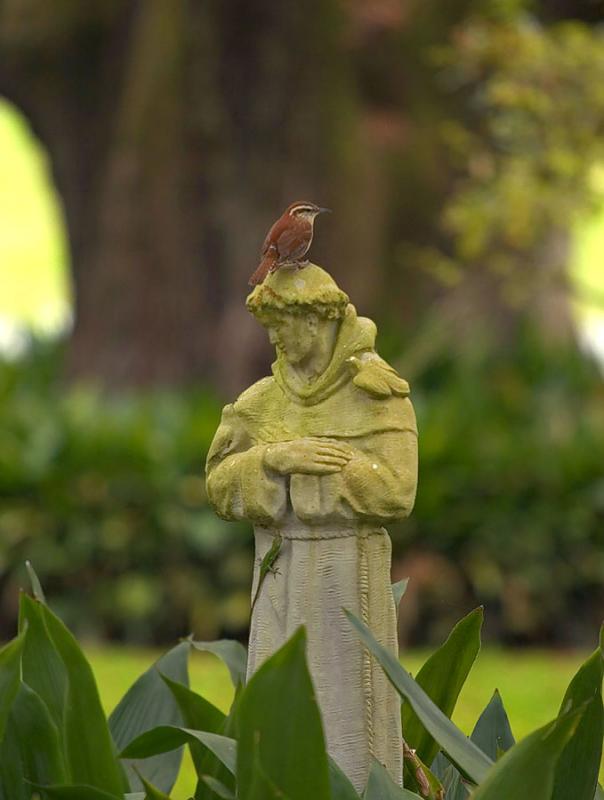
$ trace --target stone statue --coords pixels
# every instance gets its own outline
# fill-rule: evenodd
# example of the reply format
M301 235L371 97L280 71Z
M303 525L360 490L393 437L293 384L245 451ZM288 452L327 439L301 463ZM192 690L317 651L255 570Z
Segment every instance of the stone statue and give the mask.
M348 297L322 268L312 264L303 269L281 269L269 275L247 298L247 306L266 329L277 352L272 375L251 386L231 405L226 406L207 459L207 488L210 501L221 518L253 522L256 546L248 676L304 623L307 629L308 661L323 718L329 752L360 792L365 786L372 755L385 765L397 784L402 780L402 747L399 699L376 661L365 650L343 614L343 606L359 616L382 644L397 653L396 617L390 579L391 542L382 524L407 516L413 507L417 481L417 430L408 384L374 352L376 328L372 321L358 316ZM263 575L262 560L270 552L277 555L272 575Z

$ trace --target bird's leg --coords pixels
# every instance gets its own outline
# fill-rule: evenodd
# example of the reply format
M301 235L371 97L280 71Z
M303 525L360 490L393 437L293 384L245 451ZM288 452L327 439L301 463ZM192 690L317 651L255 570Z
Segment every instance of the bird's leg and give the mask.
M300 270L308 266L310 263L309 259L304 259L296 262L296 266L297 270Z

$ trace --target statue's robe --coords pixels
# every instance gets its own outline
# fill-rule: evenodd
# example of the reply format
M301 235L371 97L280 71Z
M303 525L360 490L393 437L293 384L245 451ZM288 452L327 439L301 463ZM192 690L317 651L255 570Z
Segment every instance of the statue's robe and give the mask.
M387 767L394 780L401 784L402 762L400 702L380 667L363 646L341 610L347 608L366 622L379 642L397 655L396 616L391 588L391 541L382 524L407 516L413 507L417 478L417 431L407 384L374 352L375 326L369 319L358 318L350 304L339 330L333 357L326 371L310 384L303 384L282 356L273 366L273 376L261 380L226 407L207 460L208 499L224 519L253 521L257 553L251 597L256 597L260 562L278 532L284 537L275 575L267 575L260 589L251 620L248 676L304 623L308 639L307 657L323 718L329 752L360 792L365 785L372 755ZM340 472L321 476L304 474L280 475L265 467L264 454L271 445L308 436L336 438L353 449L354 456Z

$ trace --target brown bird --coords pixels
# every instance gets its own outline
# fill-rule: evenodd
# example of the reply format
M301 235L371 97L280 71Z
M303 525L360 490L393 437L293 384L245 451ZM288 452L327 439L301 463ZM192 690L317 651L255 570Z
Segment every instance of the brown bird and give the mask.
M308 202L299 201L291 204L269 230L262 247L260 264L249 280L249 285L254 286L262 282L268 274L285 265L294 265L300 268L307 265L302 259L309 249L313 240L314 222L317 215L331 210Z

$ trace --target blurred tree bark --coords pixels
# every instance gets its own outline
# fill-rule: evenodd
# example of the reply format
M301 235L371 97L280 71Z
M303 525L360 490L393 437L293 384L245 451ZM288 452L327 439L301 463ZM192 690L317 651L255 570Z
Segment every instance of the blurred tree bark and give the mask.
M231 395L265 370L268 352L263 333L245 311L243 301L265 231L287 203L305 197L334 208L336 214L318 225L312 258L328 267L364 313L374 314L399 337L428 320L418 351L496 341L509 343L528 315L544 335L572 336L572 317L565 279L568 243L564 231L554 231L538 253L529 254L524 302L510 304L484 263L455 283L440 280L420 265L418 250L448 247L439 237L439 220L446 200L455 190L452 157L441 128L446 117L463 122L466 112L431 60L434 48L449 43L455 25L491 5L482 0L453 0L444 5L434 0L312 0L297 4L267 0L105 0L86 4L78 0L0 0L0 91L20 107L49 151L67 219L75 294L75 328L69 344L68 363L71 376L99 379L111 387L212 382ZM563 15L569 3L560 1L542 13ZM519 10L523 0L510 0L509 7Z
M313 0L305 4L209 0L105 0L101 4L67 0L55 5L42 0L0 0L0 90L23 110L48 150L67 219L75 293L75 329L69 345L68 360L71 375L99 379L111 386L173 384L196 380L217 381L226 392L241 388L258 370L264 338L243 307L248 278L256 265L261 242L270 224L292 198L308 197L326 205L337 203L337 213L318 235L313 257L347 273L350 291L367 288L365 263L375 261L375 235L367 207L359 221L356 206L372 173L358 138L353 89L341 51L344 44L336 0Z

